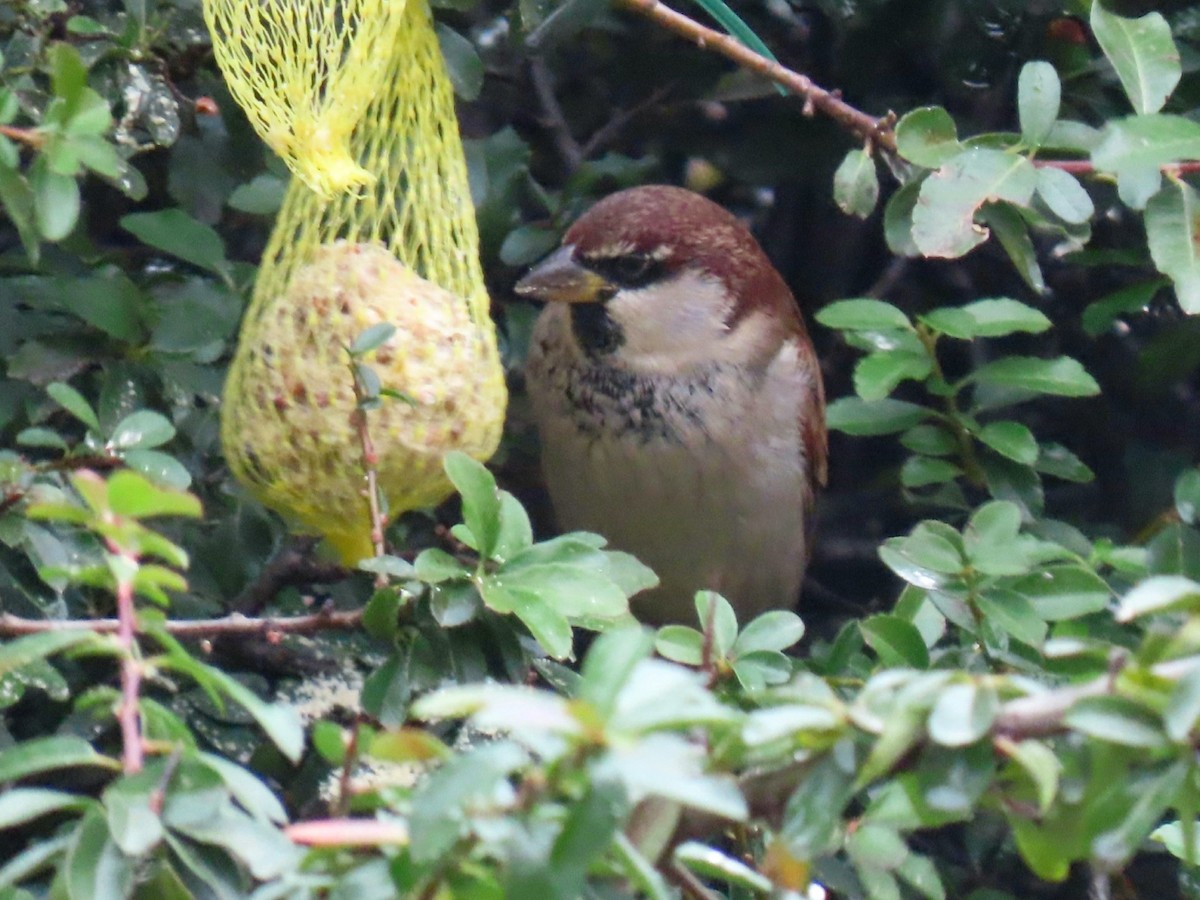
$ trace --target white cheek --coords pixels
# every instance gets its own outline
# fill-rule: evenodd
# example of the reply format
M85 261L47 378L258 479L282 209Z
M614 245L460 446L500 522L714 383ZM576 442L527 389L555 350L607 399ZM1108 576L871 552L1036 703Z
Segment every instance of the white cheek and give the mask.
M728 333L727 321L732 311L732 301L721 281L698 272L685 272L672 279L640 290L623 290L607 302L609 313L622 329L625 340L618 354L623 361L643 371L654 371L687 363L713 360L714 349Z

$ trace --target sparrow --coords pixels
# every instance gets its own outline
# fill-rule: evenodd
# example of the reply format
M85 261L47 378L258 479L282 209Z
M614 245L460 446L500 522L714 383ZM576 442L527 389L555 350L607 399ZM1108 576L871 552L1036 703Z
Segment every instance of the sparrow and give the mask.
M823 386L818 361L791 291L747 228L735 216L697 193L671 186L642 186L612 194L592 207L565 233L561 246L515 285L517 295L546 303L534 326L525 378L541 442L543 470L555 516L563 529L596 532L653 568L661 585L633 598L633 613L649 624L695 622L695 591L714 589L730 600L743 623L763 611L795 607L811 546L815 497L826 479L827 449Z

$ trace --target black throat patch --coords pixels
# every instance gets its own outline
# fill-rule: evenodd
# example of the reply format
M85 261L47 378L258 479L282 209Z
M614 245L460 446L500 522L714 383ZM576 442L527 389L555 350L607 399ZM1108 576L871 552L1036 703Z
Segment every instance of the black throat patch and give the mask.
M605 304L601 302L574 303L570 307L572 331L577 342L586 355L593 358L613 353L624 343L624 335L620 326L609 314Z

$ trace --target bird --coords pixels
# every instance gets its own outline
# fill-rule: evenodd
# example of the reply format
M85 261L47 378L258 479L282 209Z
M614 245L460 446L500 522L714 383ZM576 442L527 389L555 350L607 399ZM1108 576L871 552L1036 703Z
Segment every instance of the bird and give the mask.
M613 193L592 206L566 232L559 247L515 284L516 295L545 304L534 325L525 370L526 385L541 445L543 474L558 527L600 533L614 548L633 554L657 573L659 587L633 597L630 608L642 622L655 625L696 621L695 592L714 589L728 599L743 622L771 609L795 609L812 543L815 500L827 477L827 442L823 385L818 359L791 290L746 226L723 207L692 191L668 185L644 185Z

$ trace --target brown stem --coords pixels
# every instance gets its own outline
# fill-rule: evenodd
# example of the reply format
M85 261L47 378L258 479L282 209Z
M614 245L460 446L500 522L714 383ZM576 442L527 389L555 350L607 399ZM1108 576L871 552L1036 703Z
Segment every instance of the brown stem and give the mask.
M144 761L144 751L140 729L139 702L141 670L135 638L136 614L133 581L119 579L116 590L118 619L117 624L117 639L123 653L120 670L121 700L117 715L122 737L122 751L123 769L126 775L141 771ZM136 559L122 554L124 561L136 566Z
M44 135L35 129L31 129L5 125L0 125L0 134L16 142L21 143L35 149L41 147L45 140Z
M663 869L668 879L681 889L683 895L691 900L719 900L718 895L712 892L690 871L678 863L673 862Z
M1033 159L1034 165L1039 167L1054 168L1073 174L1090 174L1096 171L1094 164L1089 160L1061 160ZM1180 174L1191 174L1200 172L1200 161L1181 161L1160 166L1162 170Z
M280 551L230 605L230 611L249 616L258 616L271 602L284 587L343 581L350 575L350 570L340 565L311 558L309 554L317 542L314 538L301 538L296 544Z
M344 758L339 778L337 799L333 809L334 814L338 817L344 817L349 810L351 781L352 774L358 760L360 723L356 720L351 727L351 734L344 751Z
M173 636L188 639L197 639L233 635L307 634L328 631L357 629L361 623L362 610L347 611L324 611L311 615L281 618L250 618L236 614L219 619L175 620L163 623L164 630ZM9 614L0 614L0 637L12 637L52 631L73 630L87 630L97 633L120 633L122 624L121 619L45 620L28 619Z
M532 58L529 64L530 78L544 115L544 122L550 130L559 153L571 173L584 161L585 156L578 141L572 135L564 113L555 95L550 73L544 61L539 58Z
M789 89L804 99L806 111L819 111L855 134L862 140L894 153L896 147L892 116L878 119L846 103L836 93L822 88L806 76L762 56L726 34L709 28L655 0L618 0L619 4L649 18L659 25L706 49L710 49L725 56L742 67L759 74Z

